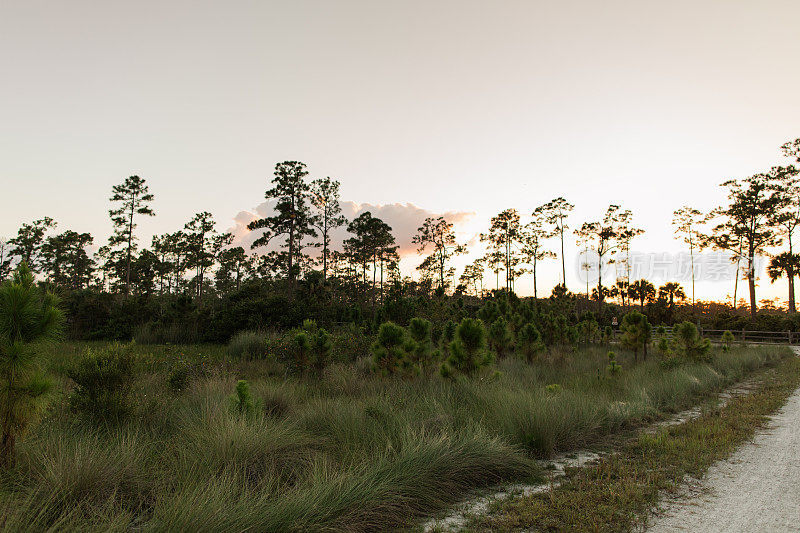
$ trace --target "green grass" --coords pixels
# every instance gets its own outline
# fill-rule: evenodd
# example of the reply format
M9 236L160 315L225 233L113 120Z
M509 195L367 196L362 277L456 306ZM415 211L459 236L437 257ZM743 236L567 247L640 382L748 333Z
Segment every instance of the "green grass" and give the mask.
M775 370L766 371L763 382L755 392L735 399L723 408L709 411L699 418L680 425L664 428L654 434L643 433L594 465L570 471L562 484L545 494L509 499L497 503L489 515L472 519L468 530L629 531L640 528L646 521L649 511L655 506L661 494L677 490L687 475L700 478L714 462L728 457L738 446L752 438L756 429L763 425L766 416L779 408L800 384L800 360L793 357L784 360Z
M634 366L628 353L617 356L624 369L619 376L607 376L605 350L592 348L529 364L516 360L501 360L499 376L450 381L432 375L411 379L381 379L369 374L365 361L332 364L320 377L297 379L275 370L273 361L230 361L225 346L135 346L139 374L132 388L136 411L123 422L102 425L72 413L66 400L71 384L63 375L85 352L87 344L64 344L51 353L51 371L61 376L62 396L55 400L51 414L20 444L16 468L0 477L0 530L121 530L133 528L150 531L291 530L361 531L408 526L455 503L474 490L502 482L527 481L541 476L534 459L589 444L685 407L760 368L777 363L788 351L774 346L718 352L712 364L663 369L655 358ZM238 379L248 379L259 410L244 417L231 412L229 398ZM182 363L200 367L179 391L170 386L169 376Z

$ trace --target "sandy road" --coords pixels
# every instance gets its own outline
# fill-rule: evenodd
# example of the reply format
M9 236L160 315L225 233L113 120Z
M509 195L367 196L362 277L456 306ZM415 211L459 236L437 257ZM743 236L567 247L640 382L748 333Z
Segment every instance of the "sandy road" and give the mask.
M700 486L699 495L694 499L667 504L664 514L654 519L648 531L657 532L687 531L700 532L778 532L800 531L800 388L772 418L765 428L757 433L753 441L742 446L729 459L717 463L710 468Z

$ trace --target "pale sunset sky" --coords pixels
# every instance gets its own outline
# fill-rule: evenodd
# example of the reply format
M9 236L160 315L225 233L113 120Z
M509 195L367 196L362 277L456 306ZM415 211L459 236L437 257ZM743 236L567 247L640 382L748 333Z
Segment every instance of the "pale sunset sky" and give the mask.
M157 217L140 222L140 238L145 245L153 234L177 230L198 211L211 211L222 229L233 228L246 244L241 227L258 212L276 161L305 161L312 176L340 179L347 215L369 209L392 225L404 251L422 218L447 213L463 242L475 243L471 256L459 259L458 268L482 251L476 237L498 211L512 207L524 214L559 195L576 205L569 225L599 219L611 202L633 211L635 225L647 231L632 244L641 253L678 253L685 247L673 237L672 212L686 203L706 212L726 200L719 183L788 163L778 148L800 135L800 3L796 0L638 1L301 1L74 1L0 0L0 237L11 238L22 223L50 215L64 229L92 232L99 246L112 230L107 215L111 187L134 173L148 180ZM697 298L724 299L733 289L733 278L697 283ZM581 291L573 236L567 242L567 284L574 291ZM559 281L560 263L549 259L540 269L540 294ZM786 297L785 280L772 285L762 274L758 297ZM420 260L407 252L402 270L410 275ZM529 275L517 282L518 293L531 293Z

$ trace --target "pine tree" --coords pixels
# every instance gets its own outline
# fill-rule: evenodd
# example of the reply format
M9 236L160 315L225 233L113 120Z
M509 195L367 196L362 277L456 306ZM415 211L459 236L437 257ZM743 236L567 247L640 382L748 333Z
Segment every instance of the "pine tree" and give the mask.
M130 288L131 270L133 259L133 254L136 249L136 238L134 231L137 226L135 219L137 215L155 216L154 211L147 205L154 200L154 195L150 193L146 181L138 176L134 175L127 178L122 184L116 185L112 188L112 194L110 201L119 203L119 207L109 210L114 231L109 240L109 246L113 248L122 245L125 251L125 275L124 292L128 296Z
M488 241L493 249L501 254L506 274L505 290L509 292L514 291L514 280L519 273L518 267L522 260L519 248L522 242L522 232L519 213L514 209L506 209L491 219L489 232L481 235L481 241Z
M449 285L448 281L454 274L455 269L447 265L454 256L466 253L466 247L457 243L452 223L448 222L442 217L437 218L427 217L424 221L423 225L418 228L418 233L413 237L412 242L418 245L417 253L423 254L430 247L429 263L433 265L438 275L440 292L444 293Z
M314 180L310 187L310 201L316 211L311 220L313 225L319 232L321 240L320 244L322 251L323 280L327 280L330 254L331 232L347 223L347 219L341 214L340 197L340 182L327 178Z
M45 241L45 236L48 230L55 228L57 224L51 217L45 217L34 221L30 224L24 223L18 231L17 236L8 241L10 257L16 257L20 263L25 262L32 273L36 274L41 271L40 257L42 246Z
M42 371L41 343L59 336L63 327L64 319L55 296L41 291L35 284L33 275L24 261L17 269L12 279L0 284L0 467L7 467L13 464L16 441L36 419L44 409L51 382Z
M264 229L263 235L254 241L250 247L255 248L268 245L276 237L285 236L285 250L280 258L285 264L285 274L288 281L288 291L290 299L294 298L295 285L299 270L297 262L301 255L301 242L304 237L316 237L317 235L312 225L313 219L309 206L310 185L304 180L308 174L305 164L297 161L285 161L276 165L271 189L265 191L265 199L276 201L274 215L253 221L248 226L249 230Z
M478 373L481 369L491 365L494 359L486 349L486 331L483 323L480 319L464 318L456 329L454 339L450 344L449 349L450 355L440 368L440 372L443 377L453 377L457 374L462 374L471 377Z

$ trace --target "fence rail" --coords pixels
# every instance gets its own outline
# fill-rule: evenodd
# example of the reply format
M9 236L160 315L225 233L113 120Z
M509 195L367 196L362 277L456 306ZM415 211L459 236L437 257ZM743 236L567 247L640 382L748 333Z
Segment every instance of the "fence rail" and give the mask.
M741 330L720 330L699 328L701 335L713 341L719 342L725 331L731 331L736 341L757 344L784 344L795 345L800 344L800 332L784 331L763 331Z
M698 330L702 337L707 338L713 342L719 343L725 331L729 331L733 334L735 342L743 342L753 344L777 344L800 345L800 332L784 331L765 331L743 330L731 330L709 329L698 327ZM670 326L665 326L665 332L668 337L672 337L673 328Z

